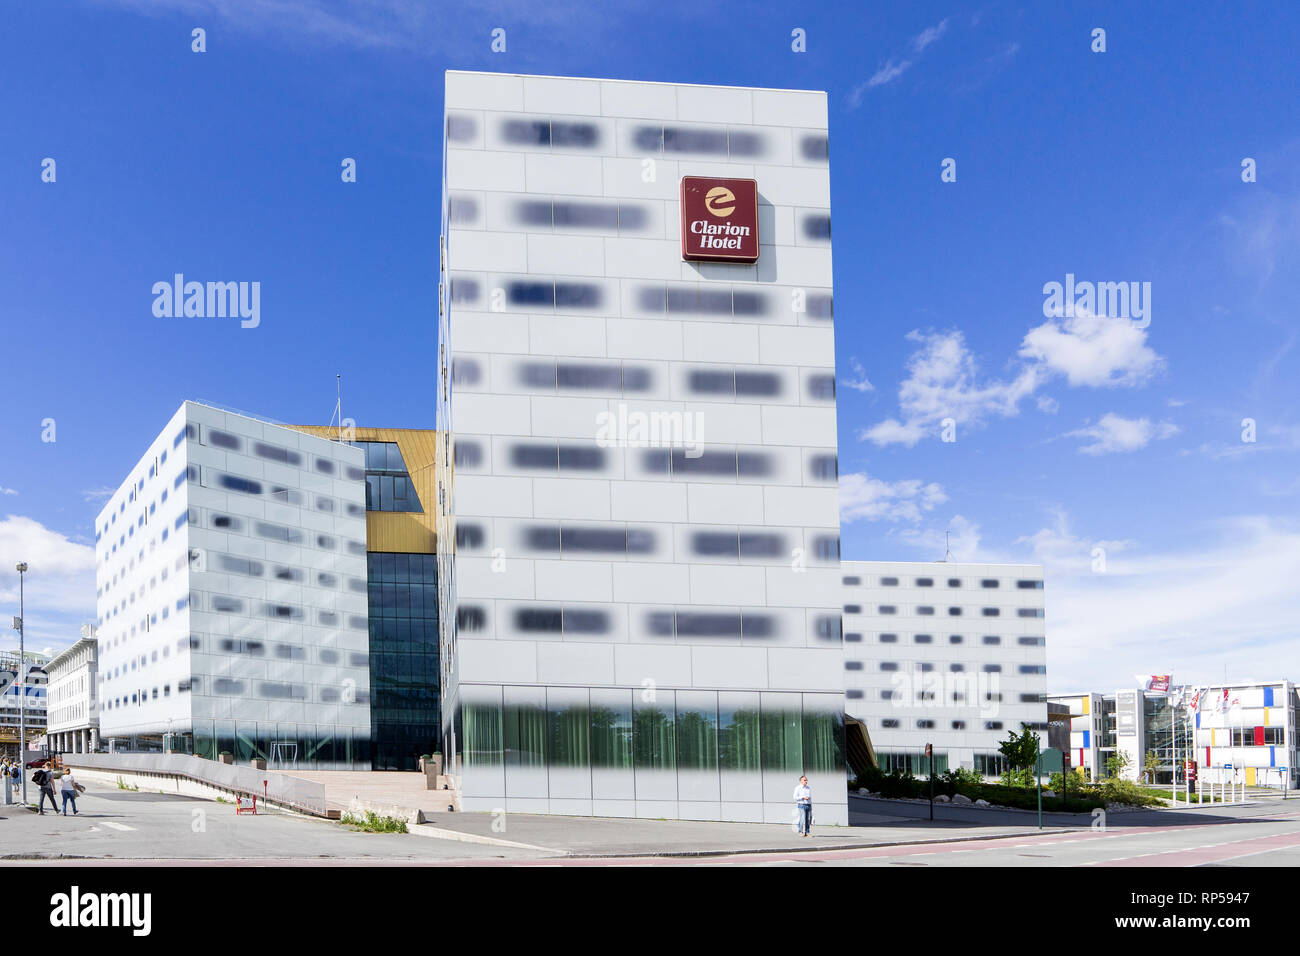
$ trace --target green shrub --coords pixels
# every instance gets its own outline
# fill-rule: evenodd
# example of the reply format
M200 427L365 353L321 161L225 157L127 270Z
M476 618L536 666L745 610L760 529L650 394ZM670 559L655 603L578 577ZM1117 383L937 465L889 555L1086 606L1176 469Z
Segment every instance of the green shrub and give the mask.
M1165 802L1146 791L1133 781L1120 779L1111 779L1103 782L1099 788L1102 797L1106 802L1132 806L1160 806Z
M409 833L405 820L399 818L379 815L372 811L366 811L364 818L360 818L350 813L345 813L339 818L342 824L367 832L382 833Z

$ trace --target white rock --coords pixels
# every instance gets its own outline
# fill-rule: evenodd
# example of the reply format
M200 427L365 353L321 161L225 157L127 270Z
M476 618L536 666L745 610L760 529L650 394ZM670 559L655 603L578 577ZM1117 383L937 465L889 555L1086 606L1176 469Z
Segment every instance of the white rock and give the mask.
M964 795L959 793L952 798L952 803L955 805L969 805L973 802L969 798Z
M935 797L935 803L943 803L945 804L950 802L950 798L945 794L940 794Z
M984 807L991 806L987 800L981 798L974 801L974 805Z
M1057 797L1057 795L1054 791L1048 790L1044 790L1042 795L1046 799L1053 799Z

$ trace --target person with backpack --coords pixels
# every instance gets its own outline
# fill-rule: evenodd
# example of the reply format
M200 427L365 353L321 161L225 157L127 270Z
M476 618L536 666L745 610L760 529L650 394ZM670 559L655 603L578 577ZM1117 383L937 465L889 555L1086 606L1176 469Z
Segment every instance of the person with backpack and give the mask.
M60 780L62 804L62 814L67 815L68 802L71 802L74 815L80 814L76 803L76 798L79 792L84 792L84 787L77 783L70 770L65 770Z
M44 802L48 796L52 810L57 814L59 810L55 797L54 786L55 779L51 763L47 761L42 768L38 769L32 776L32 782L37 784L40 789L40 794L38 800L38 809L40 814L44 815Z

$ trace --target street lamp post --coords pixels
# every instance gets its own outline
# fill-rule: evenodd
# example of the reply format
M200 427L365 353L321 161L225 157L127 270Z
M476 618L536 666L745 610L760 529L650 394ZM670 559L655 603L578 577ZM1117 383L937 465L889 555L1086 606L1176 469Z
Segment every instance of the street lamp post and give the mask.
M27 562L20 562L15 566L20 578L20 614L16 622L20 643L18 669L20 710L20 746L19 761L22 778L22 798L24 805L28 804L26 762L25 712L26 680L24 634L24 611L23 576L28 569Z

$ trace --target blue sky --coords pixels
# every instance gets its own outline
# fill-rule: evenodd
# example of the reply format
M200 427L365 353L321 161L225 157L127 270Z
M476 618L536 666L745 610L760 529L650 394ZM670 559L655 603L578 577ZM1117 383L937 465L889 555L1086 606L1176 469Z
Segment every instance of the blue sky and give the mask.
M29 635L35 648L63 647L93 615L93 516L182 398L210 400L285 421L328 421L341 372L346 415L370 425L433 425L442 70L468 69L827 90L829 95L845 558L940 559L949 530L955 558L1046 564L1050 688L1114 688L1138 673L1174 670L1176 680L1299 677L1300 527L1300 349L1300 103L1294 77L1300 10L1289 4L907 4L880 10L857 4L566 3L436 4L386 0L344 5L308 0L94 0L8 6L0 48L0 297L6 402L0 421L0 615L17 613L16 559L29 561ZM262 282L262 325L154 318L150 287L175 273ZM1151 283L1149 325L1107 315L1044 316L1044 286L1073 273L1079 281ZM340 183L341 158L357 159L358 183ZM506 53L490 52L491 30L506 29ZM192 28L206 29L206 53L191 52ZM943 159L956 159L956 182L941 182ZM806 31L807 52L791 51L792 30ZM56 182L40 181L44 158L55 159ZM1242 182L1244 158L1255 160L1256 182ZM943 418L954 419L956 441L942 441ZM1105 29L1106 52L1093 52L1095 28ZM1255 421L1255 442L1242 441L1244 418Z

